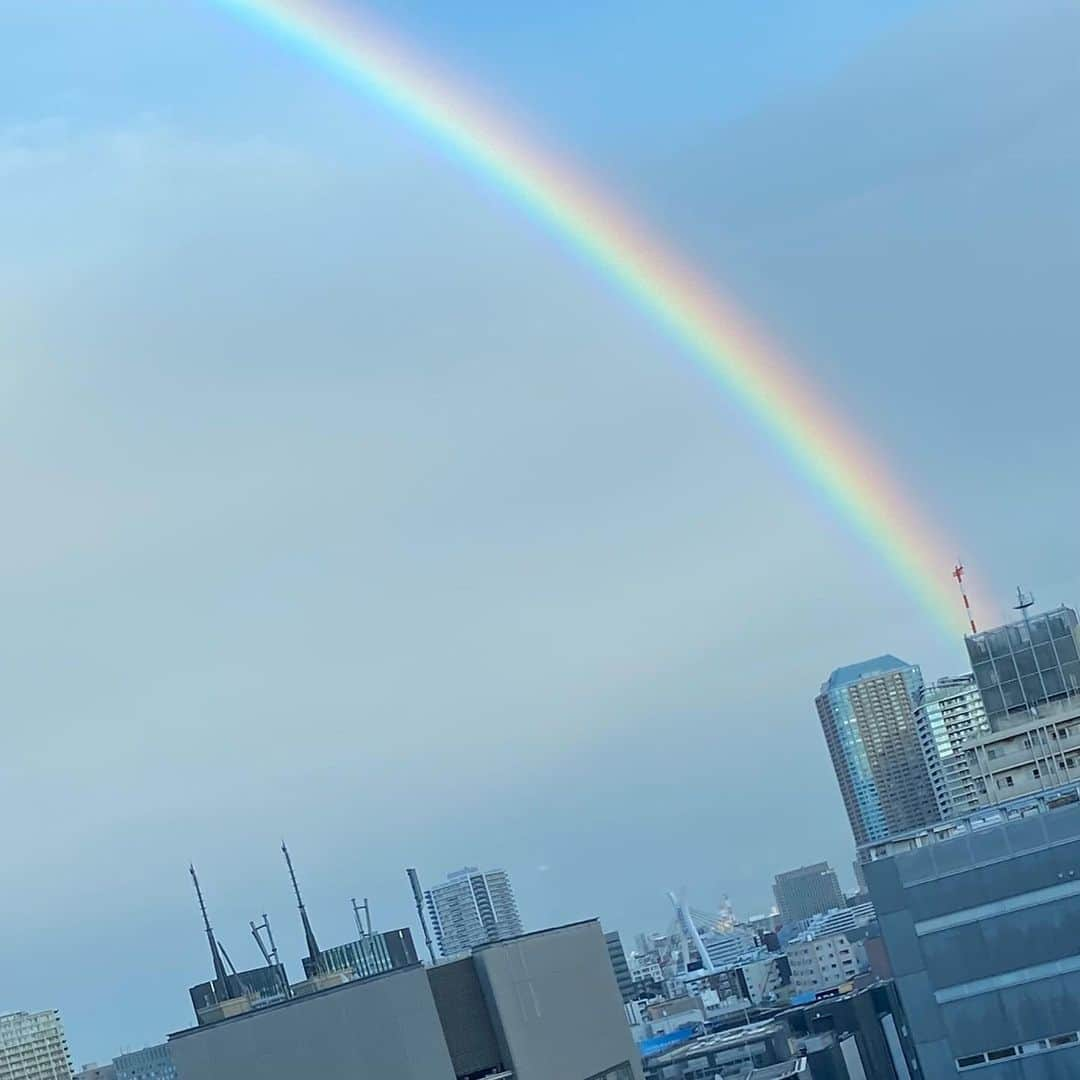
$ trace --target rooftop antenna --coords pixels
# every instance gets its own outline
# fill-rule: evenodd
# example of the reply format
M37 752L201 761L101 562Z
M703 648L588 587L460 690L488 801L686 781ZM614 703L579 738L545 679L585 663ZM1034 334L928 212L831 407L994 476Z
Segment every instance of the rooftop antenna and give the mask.
M971 629L972 634L977 634L977 628L973 617L970 603L964 582L965 569L961 561L958 560L954 568L952 576L957 580L963 599L966 613Z
M278 963L278 952L274 941L267 913L261 915L263 921L259 925L250 920L251 932L259 949L263 956L267 966L276 967ZM267 944L262 939L262 933L267 934Z
M423 896L418 877L417 872L414 868L408 868L406 871L412 890L427 949L431 958L432 964L436 963L435 955L432 942L424 912L423 903Z
M351 899L354 917L360 938L372 936L372 929L369 900L365 897L362 905L357 902L356 898ZM360 913L361 909L365 913L366 929L365 928L365 922L361 921Z
M219 942L219 947L224 960L234 977L238 974L234 964L227 952L223 944Z
M303 926L309 957L313 968L317 971L321 969L321 953L312 929L300 892L289 852L284 841L280 847L285 858Z
M232 991L220 950L209 920L206 907L198 878L193 865L189 865L189 872L193 882L209 945L215 974L215 979L224 990L226 997L231 996Z
M251 932L268 967L277 972L281 980L283 992L286 998L292 997L291 988L285 975L284 970L279 964L279 954L275 943L267 914L263 912L261 925L250 920ZM266 934L267 942L263 943L262 933Z
M1021 586L1017 586L1017 603L1013 609L1020 611L1025 624L1029 623L1028 611L1034 604L1034 599L1033 594L1025 592Z

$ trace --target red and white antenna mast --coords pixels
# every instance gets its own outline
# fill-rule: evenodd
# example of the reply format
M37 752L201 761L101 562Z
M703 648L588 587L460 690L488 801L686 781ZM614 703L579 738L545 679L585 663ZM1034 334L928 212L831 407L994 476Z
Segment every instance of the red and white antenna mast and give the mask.
M964 578L965 570L963 564L958 561L953 571L952 576L957 580L963 599L972 634L976 634L977 630L975 622L972 614L971 607L964 583Z

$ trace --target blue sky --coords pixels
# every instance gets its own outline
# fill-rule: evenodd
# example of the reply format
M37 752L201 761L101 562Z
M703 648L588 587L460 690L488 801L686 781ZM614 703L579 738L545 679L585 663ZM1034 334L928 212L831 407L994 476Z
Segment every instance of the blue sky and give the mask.
M766 907L774 872L826 857L850 878L851 842L811 700L832 667L891 651L937 676L962 666L961 643L943 641L915 601L731 404L557 242L379 108L205 3L0 3L0 129L3 445L6 739L0 781L9 820L4 923L20 929L0 942L0 1008L62 1008L77 1059L105 1058L189 1023L185 989L207 973L185 866L197 862L225 945L246 963L247 920L269 910L286 956L301 954L276 845L289 839L322 940L349 937L348 896L368 895L383 926L411 920L405 865L431 879L466 862L507 866L530 926L595 915L626 933L667 925L665 890L685 885L699 908L729 893L741 912ZM1075 557L1076 327L1079 19L1070 3L966 4L540 4L385 4L382 15L577 159L745 303L887 456L924 509L1004 598L1019 579L1047 603L1080 600Z

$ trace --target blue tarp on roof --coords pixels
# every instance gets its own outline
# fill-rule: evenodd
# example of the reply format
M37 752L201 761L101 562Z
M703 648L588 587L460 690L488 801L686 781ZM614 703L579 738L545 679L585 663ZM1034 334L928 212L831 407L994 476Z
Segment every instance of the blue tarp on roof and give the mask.
M700 1025L687 1025L667 1034L653 1037L642 1041L637 1045L642 1058L653 1056L690 1040L697 1034Z

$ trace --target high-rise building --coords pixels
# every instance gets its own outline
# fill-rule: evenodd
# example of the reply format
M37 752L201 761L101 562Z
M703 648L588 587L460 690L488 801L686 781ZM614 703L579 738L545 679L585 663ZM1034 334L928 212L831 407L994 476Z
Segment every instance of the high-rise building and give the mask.
M523 929L509 877L504 870L498 869L482 872L477 867L466 867L448 875L446 882L425 891L425 903L441 955L451 957L483 944L521 935Z
M123 1054L114 1059L115 1080L177 1080L178 1075L167 1044L162 1044Z
M844 906L845 898L834 870L825 861L777 874L774 880L773 889L782 925L806 919L813 915Z
M71 1080L73 1072L68 1045L59 1013L53 1009L36 1013L18 1012L0 1015L0 1077L4 1080Z
M989 808L863 848L864 868L895 983L926 1080L985 1069L977 1075L1003 1080L1080 1076L1080 857L1080 785L1075 783Z
M942 677L921 688L916 697L914 718L941 820L964 813L979 805L980 796L967 753L967 744L975 737L989 730L983 701L973 675Z
M991 727L997 729L1012 715L1023 714L1042 705L1080 695L1080 631L1077 613L1069 607L1062 606L1046 613L1028 614L1029 608L1023 607L1024 616L1015 622L971 635L964 640ZM1025 597L1022 604L1031 604Z
M834 671L816 699L816 705L855 840L859 845L933 822L940 816L913 719L914 701L922 684L921 670L888 654Z

